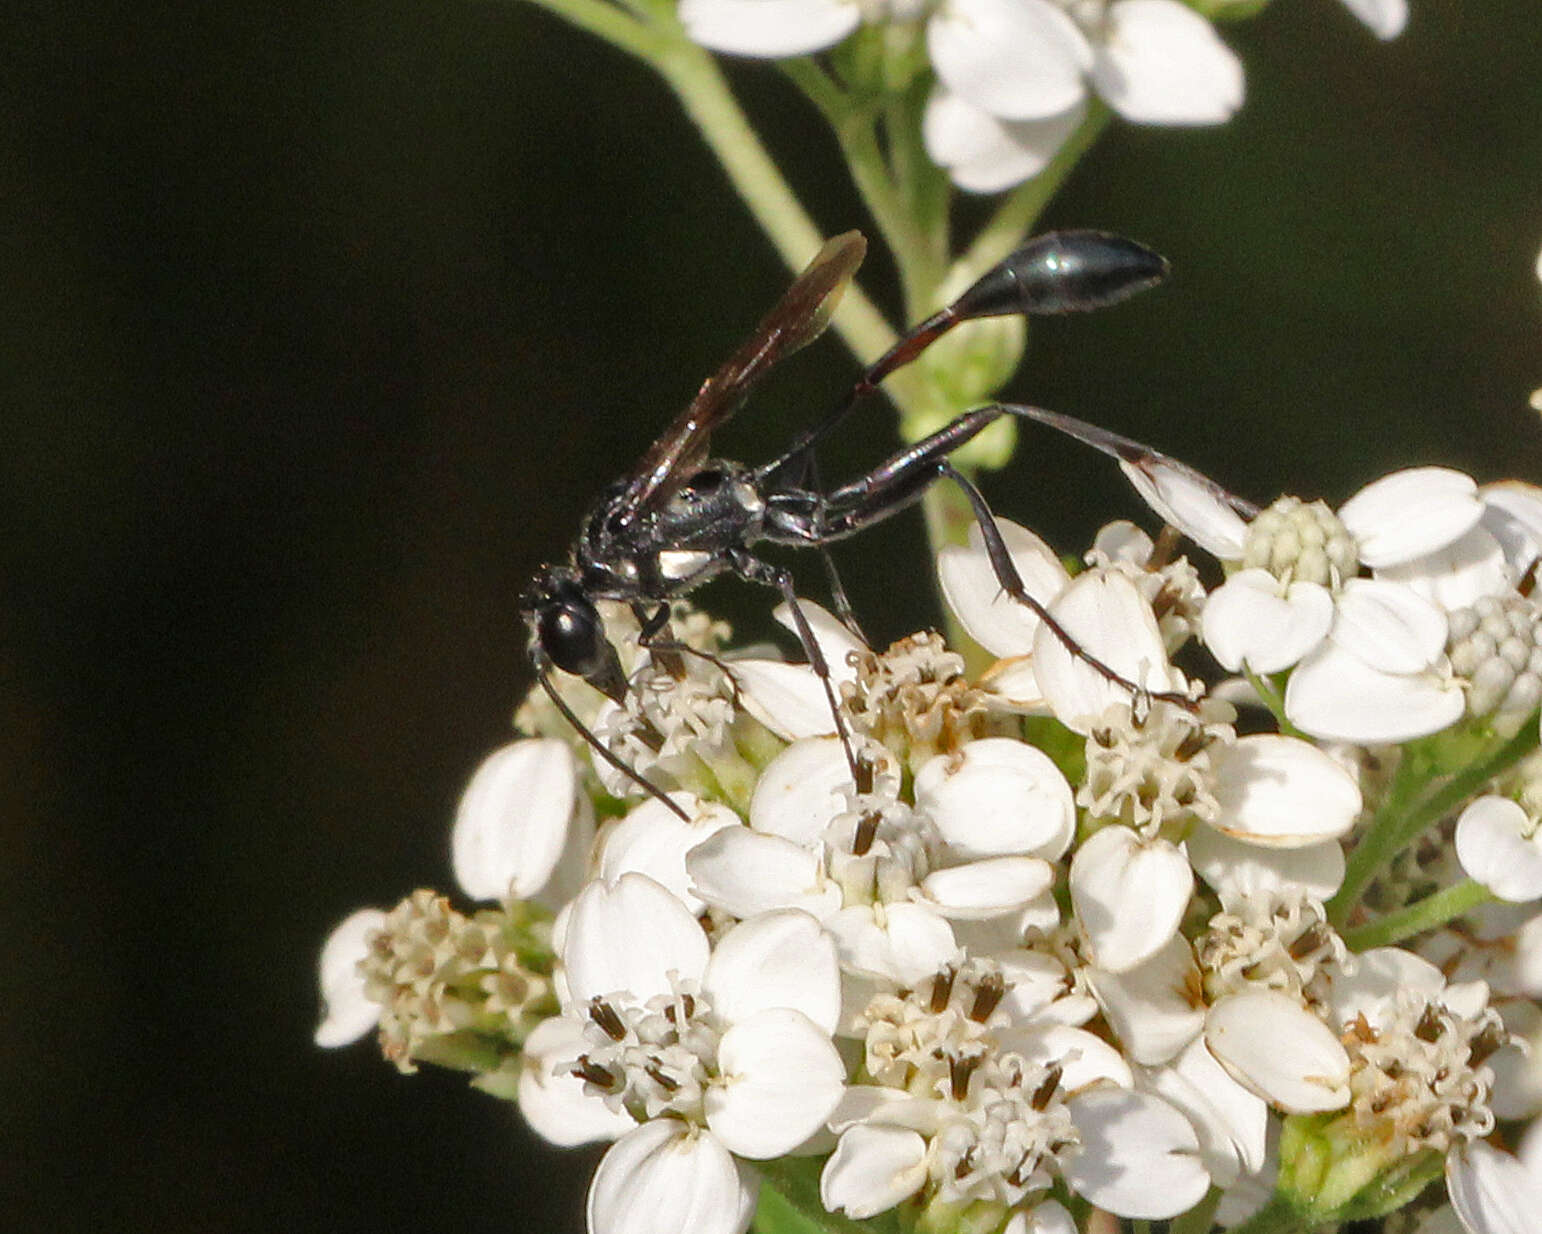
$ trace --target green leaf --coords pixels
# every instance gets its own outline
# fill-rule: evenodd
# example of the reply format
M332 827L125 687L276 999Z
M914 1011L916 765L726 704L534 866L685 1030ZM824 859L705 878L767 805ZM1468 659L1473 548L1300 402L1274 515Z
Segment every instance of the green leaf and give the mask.
M825 1211L819 1197L819 1177L825 1158L788 1158L774 1161L755 1163L764 1177L752 1228L759 1234L898 1234L902 1226L893 1210L861 1222Z

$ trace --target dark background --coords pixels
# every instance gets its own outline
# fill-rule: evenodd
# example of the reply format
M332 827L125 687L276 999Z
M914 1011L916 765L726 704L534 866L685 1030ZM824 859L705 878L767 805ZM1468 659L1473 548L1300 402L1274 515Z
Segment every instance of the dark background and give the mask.
M87 4L10 4L0 21L4 431L0 441L0 926L0 1228L54 1231L496 1231L579 1228L585 1162L537 1148L509 1110L441 1074L402 1079L362 1047L326 1055L312 1048L315 949L334 920L361 903L388 904L420 883L448 887L446 829L461 783L482 754L503 740L527 678L513 598L540 559L559 553L596 485L621 471L778 293L787 278L664 89L645 71L530 7L490 3ZM1248 106L1229 127L1185 132L1115 127L1066 187L1048 222L1125 230L1174 260L1172 285L1112 313L1044 327L1013 391L1153 442L1260 500L1286 489L1339 500L1385 469L1423 461L1542 479L1542 434L1526 397L1542 380L1535 259L1542 236L1542 22L1533 0L1414 0L1410 32L1382 47L1331 0L1281 0L1260 20L1227 33L1248 64ZM1103 460L1036 436L988 487L999 508L1077 549L1101 519L1136 509ZM865 224L818 125L769 69L744 65L734 76L830 232ZM869 631L891 637L934 619L918 519L908 518L842 558ZM833 398L852 366L830 343L770 387L724 442L730 453L760 458ZM876 410L832 452L828 475L852 472L893 443ZM763 634L765 599L725 587L709 599ZM868 285L891 296L881 255Z

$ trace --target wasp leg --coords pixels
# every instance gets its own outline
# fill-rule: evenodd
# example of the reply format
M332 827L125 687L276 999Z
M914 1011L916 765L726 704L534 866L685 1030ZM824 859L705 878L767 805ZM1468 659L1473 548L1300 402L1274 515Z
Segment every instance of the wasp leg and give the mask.
M1195 704L1183 693L1150 691L1120 674L1084 648L1026 588L984 498L976 486L950 464L947 456L1004 414L1021 415L1023 411L1011 405L993 405L965 413L935 433L896 454L864 476L832 492L814 511L808 527L816 540L827 541L847 537L888 518L917 501L934 482L945 477L959 486L971 505L985 545L988 559L1004 593L1030 609L1073 656L1138 698L1156 698L1192 709Z
M677 680L683 680L685 675L683 657L689 655L709 663L722 672L736 702L739 694L738 685L727 662L715 655L674 638L668 624L670 606L666 603L650 615L646 613L641 604L635 603L631 607L640 627L637 643L649 651L660 665Z
M549 667L543 658L534 659L537 681L561 715L580 735L585 742L607 763L640 787L687 823L691 821L690 816L660 788L630 766L603 743L587 728L562 698L551 681Z
M694 653L694 649L674 638L669 624L670 606L666 601L650 614L638 601L631 605L633 614L639 625L638 644L649 651L655 663L677 681L684 679L686 673L683 657L684 653Z
M744 580L774 587L780 590L792 616L795 629L811 667L821 682L854 782L860 786L871 781L870 775L865 774L852 745L849 730L837 699L828 663L799 604L791 574L786 570L759 559L742 550L731 550L729 556L734 570Z
M849 631L865 646L871 646L857 621L828 545L820 544L815 546L826 573L836 614ZM821 487L817 460L811 451L806 457L807 485L816 493Z

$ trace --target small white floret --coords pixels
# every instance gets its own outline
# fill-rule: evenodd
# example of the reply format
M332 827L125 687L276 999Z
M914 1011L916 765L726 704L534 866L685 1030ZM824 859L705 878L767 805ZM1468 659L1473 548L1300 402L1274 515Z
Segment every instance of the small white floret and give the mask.
M1477 799L1467 806L1458 820L1455 836L1457 856L1468 875L1485 886L1500 899L1516 903L1530 902L1542 897L1542 840L1535 825L1518 803L1507 798L1489 795Z

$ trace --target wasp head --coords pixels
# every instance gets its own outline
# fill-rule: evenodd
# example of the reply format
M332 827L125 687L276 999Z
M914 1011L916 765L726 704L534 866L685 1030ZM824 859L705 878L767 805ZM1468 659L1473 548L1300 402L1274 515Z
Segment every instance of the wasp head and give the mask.
M627 684L618 656L605 634L603 619L575 573L569 567L547 566L539 572L521 600L521 609L532 629L532 655L540 668L548 663L584 679L618 703L624 700Z

